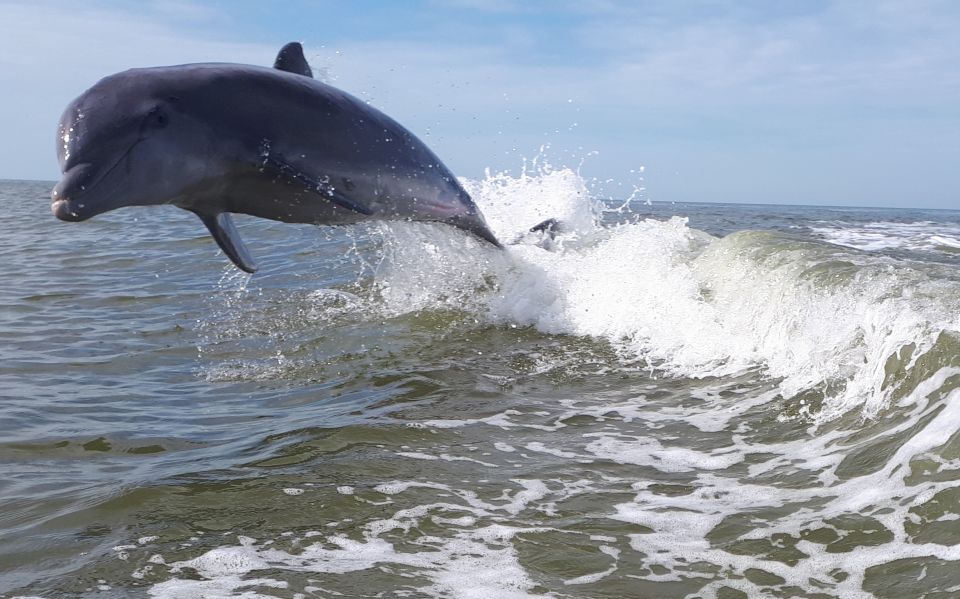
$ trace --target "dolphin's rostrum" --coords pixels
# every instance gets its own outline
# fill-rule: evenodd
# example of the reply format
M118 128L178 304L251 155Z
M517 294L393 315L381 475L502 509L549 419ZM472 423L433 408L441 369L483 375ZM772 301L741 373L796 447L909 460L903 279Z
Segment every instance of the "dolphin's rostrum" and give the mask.
M289 223L346 224L371 219L400 219L449 223L500 247L474 202L448 169L429 148L396 121L349 94L314 79L300 44L293 42L280 50L273 68L223 63L194 64L129 70L104 78L68 105L59 123L57 151L63 176L52 192L52 212L63 221L80 221L123 206L171 204L196 213L226 255L242 270L253 272L257 269L231 221L230 213L240 213Z

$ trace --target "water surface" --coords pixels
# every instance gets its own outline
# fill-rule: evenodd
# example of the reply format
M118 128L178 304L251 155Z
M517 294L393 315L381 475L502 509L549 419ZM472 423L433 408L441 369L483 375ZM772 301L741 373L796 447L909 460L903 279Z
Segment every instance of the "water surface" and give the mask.
M171 207L125 209L78 224L57 222L47 208L50 183L0 182L5 215L0 272L0 597L648 597L652 598L829 597L932 598L960 595L960 212L767 206L595 203L576 174L561 170L517 177L495 176L467 184L501 239L519 242L501 253L449 227L403 223L336 229L241 219L238 226L262 268L253 278L232 268L194 216ZM553 242L522 232L547 217L560 217L568 228Z

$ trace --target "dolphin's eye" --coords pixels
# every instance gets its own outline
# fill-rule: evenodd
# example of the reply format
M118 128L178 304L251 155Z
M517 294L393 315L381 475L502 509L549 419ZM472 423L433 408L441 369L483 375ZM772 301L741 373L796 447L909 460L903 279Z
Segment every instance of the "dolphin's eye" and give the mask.
M157 128L163 128L169 123L169 118L165 111L164 111L159 107L155 107L147 114L147 123Z

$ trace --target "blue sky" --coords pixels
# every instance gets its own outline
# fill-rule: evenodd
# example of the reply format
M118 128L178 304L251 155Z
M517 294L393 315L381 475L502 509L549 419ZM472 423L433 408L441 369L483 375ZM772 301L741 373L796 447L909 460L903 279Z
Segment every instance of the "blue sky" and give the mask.
M284 41L300 40L315 70L329 82L367 100L400 121L430 145L458 175L479 178L485 169L517 171L546 144L546 158L555 166L581 167L599 193L623 198L639 185L652 201L704 201L960 208L960 2L928 0L616 1L427 0L404 2L298 0L281 3L177 0L62 2L58 1L0 2L0 178L57 178L53 137L61 110L75 96L103 76L129 67L209 61L269 64Z

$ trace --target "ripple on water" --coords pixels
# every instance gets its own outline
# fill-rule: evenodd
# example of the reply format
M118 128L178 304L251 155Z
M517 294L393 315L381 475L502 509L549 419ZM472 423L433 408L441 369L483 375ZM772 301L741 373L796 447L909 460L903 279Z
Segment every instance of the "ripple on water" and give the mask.
M253 278L229 268L193 216L159 208L106 214L80 226L57 223L22 198L43 196L34 183L0 187L13 207L8 233L0 242L8 285L0 288L0 398L3 402L0 496L0 588L44 596L307 596L560 597L910 597L956 593L960 508L960 464L956 276L943 266L951 257L923 262L924 249L854 252L797 235L815 216L794 207L775 214L743 207L650 207L662 220L626 217L619 228L595 229L582 182L566 172L554 176L492 177L472 189L504 238L526 226L530 205L546 206L575 223L574 233L548 250L530 245L496 255L444 227L395 225L332 231L240 219L239 226L265 268ZM793 234L742 232L719 240L712 235L754 228Z

